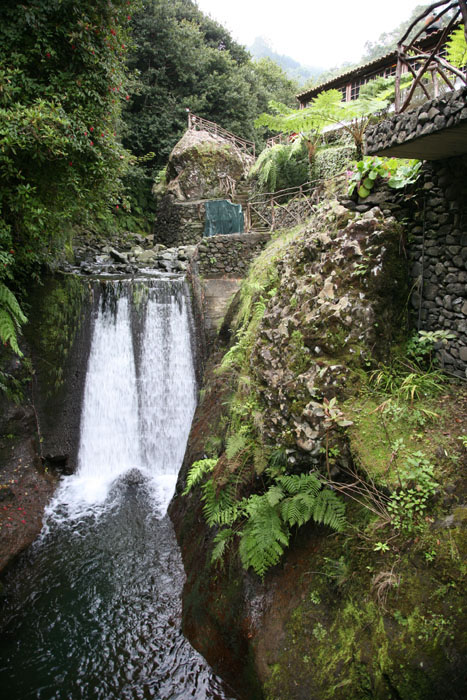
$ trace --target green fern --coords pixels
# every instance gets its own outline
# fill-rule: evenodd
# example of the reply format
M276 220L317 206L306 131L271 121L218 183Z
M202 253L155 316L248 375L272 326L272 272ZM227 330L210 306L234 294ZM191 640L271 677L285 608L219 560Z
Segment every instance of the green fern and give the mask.
M227 439L226 448L226 455L227 459L231 460L242 450L246 447L247 441L246 436L237 433L237 434L232 435Z
M23 313L15 296L4 284L0 282L0 340L5 344L9 344L12 349L20 358L24 355L19 348L17 336L22 324L26 323L27 319Z
M192 466L188 472L186 486L181 495L187 495L195 485L199 483L206 474L212 472L218 460L216 459L202 459L193 463Z
M243 566L247 569L251 567L262 578L268 569L278 563L289 542L290 533L284 524L277 509L269 504L268 499L264 496L251 496L246 507L249 518L243 529L240 540L239 551Z
M289 494L294 494L303 493L315 495L321 490L321 483L315 475L307 474L301 474L299 475L287 475L281 476L276 479L277 483L281 485Z
M298 493L292 497L285 499L281 504L281 516L286 523L290 526L298 525L299 526L303 525L310 520L313 516L316 503L316 498L310 494L306 493Z
M211 563L213 564L218 561L224 556L226 548L232 539L234 535L234 531L230 528L224 528L217 533L214 539L214 545L211 557Z
M243 512L243 501L236 498L236 489L232 483L226 485L224 488L217 490L212 478L202 486L202 499L204 502L203 511L206 521L209 526L220 525L231 525L238 519Z
M318 493L313 510L313 521L323 524L339 532L343 531L345 524L345 505L335 492L328 489L324 489Z

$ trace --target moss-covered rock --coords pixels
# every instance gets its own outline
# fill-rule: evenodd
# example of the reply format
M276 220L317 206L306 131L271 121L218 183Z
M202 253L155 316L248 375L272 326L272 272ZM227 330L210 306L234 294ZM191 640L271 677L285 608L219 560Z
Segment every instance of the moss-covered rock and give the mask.
M465 532L465 449L457 438L467 433L464 390L444 384L443 395L397 403L406 414L383 412L388 402L373 390L366 371L388 361L407 337L406 306L408 290L406 266L400 243L401 232L392 219L385 220L377 208L364 215L344 215L336 205L327 204L305 225L274 239L254 264L229 313L220 338L231 344L213 355L171 512L182 549L187 575L184 605L184 629L193 643L233 686L239 698L275 700L373 698L377 700L461 698L465 691L462 663L466 650L464 578ZM218 494L230 486L237 500L266 492L271 478L270 467L279 451L286 458L288 473L328 476L334 488L347 495L347 530L339 535L310 522L295 531L281 562L268 571L263 580L242 568L235 537L230 542L220 563L210 564L217 527L206 526L202 488L197 486L186 496L181 495L190 464L206 455L220 458L209 478ZM411 457L432 468L429 495L414 518L396 522L387 507L391 497L409 483L405 461ZM417 482L411 482L413 498L417 499Z

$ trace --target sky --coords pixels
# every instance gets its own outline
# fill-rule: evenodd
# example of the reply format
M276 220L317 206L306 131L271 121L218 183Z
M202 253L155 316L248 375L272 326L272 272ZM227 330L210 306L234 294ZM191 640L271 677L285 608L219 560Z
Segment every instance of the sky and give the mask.
M389 32L409 17L416 5L428 4L422 0L295 0L289 2L282 0L195 0L202 11L225 26L239 43L249 46L257 36L263 36L276 52L290 56L302 64L327 68L342 64L344 61L357 62L364 52L364 45L367 40L375 42L383 32Z

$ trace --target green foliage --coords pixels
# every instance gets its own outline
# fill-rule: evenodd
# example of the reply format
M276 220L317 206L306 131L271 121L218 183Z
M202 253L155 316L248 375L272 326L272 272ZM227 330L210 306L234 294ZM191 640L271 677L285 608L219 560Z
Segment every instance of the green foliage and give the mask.
M303 138L298 138L287 144L277 144L263 150L250 171L250 177L257 177L260 190L267 192L274 192L284 189L301 185L309 180L309 166L307 149Z
M27 320L21 309L15 296L6 286L4 283L0 282L0 339L5 345L9 344L11 348L18 356L23 356L18 346L17 335L20 328Z
M438 484L435 480L433 467L428 461L421 451L417 451L407 457L399 473L400 487L398 491L392 495L387 507L390 514L393 527L408 532L412 532L423 524L423 519L429 500L436 490Z
M240 537L239 551L243 566L247 568L251 567L260 576L264 576L267 569L278 563L289 541L293 526L299 527L311 520L328 526L337 531L343 530L345 523L345 505L336 493L328 489L322 489L322 484L316 476L308 474L293 475L285 474L274 477L273 482L263 494L255 494L240 500L236 497L236 490L232 482L217 490L212 479L203 485L204 514L208 525L224 525L225 527L216 535L212 557L212 561L216 561L223 555L226 543L237 533ZM240 520L235 531L231 527Z
M271 505L266 496L251 496L246 509L248 519L243 529L239 547L240 558L245 569L251 567L262 578L268 569L278 563L289 542L290 534L277 508Z
M456 67L461 68L467 64L467 45L463 26L461 26L451 34L446 45L447 53L447 60Z
M125 62L129 33L129 12L138 7L138 0L115 0L111 3L67 0L31 0L26 4L5 0L0 7L0 193L0 281L20 296L32 281L39 278L41 266L56 259L65 245L74 226L101 227L110 222L122 192L121 176L125 170L128 155L122 148L117 135L121 105L127 98ZM16 332L23 319L21 312L5 303L5 286L3 296L1 316L2 335L17 353Z
M316 180L329 179L345 170L350 162L354 159L356 154L354 146L347 144L340 144L338 145L333 145L320 148L316 151L314 158L312 176L312 180Z
M325 127L334 124L339 125L353 140L359 158L363 153L363 142L364 134L372 116L383 111L388 105L388 99L381 99L379 95L364 93L359 99L348 102L342 102L342 93L338 90L330 90L319 93L305 109L293 110L285 106L272 101L270 104L271 114L262 114L255 122L257 127L265 126L274 131L289 133L300 133L307 139L309 152L311 161L319 141L319 137Z
M226 455L229 460L233 459L240 451L244 449L247 443L247 438L241 434L237 433L230 436L227 441L226 448Z
M202 459L193 463L188 473L185 488L182 495L187 495L192 489L196 485L202 480L204 476L212 471L217 463L218 459Z
M349 179L348 195L352 195L356 187L360 198L366 198L371 192L379 180L385 180L390 187L396 189L402 188L409 184L415 182L419 175L419 171L421 167L421 162L414 159L409 160L392 158L388 159L375 156L368 156L356 163L353 171Z
M245 509L247 521L242 530L239 550L244 568L252 567L255 572L261 576L272 566L278 562L289 542L291 527L296 526L300 527L310 520L326 525L337 531L343 530L345 523L345 504L332 490L322 488L321 482L314 475L301 474L299 475L286 475L276 478L274 484L262 495L251 496L246 502Z

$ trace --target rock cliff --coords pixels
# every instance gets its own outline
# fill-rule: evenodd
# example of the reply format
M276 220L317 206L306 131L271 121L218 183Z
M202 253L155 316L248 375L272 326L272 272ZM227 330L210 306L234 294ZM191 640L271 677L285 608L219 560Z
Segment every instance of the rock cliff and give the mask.
M256 261L228 313L206 370L205 381L171 513L183 554L187 576L184 595L184 632L234 689L238 698L271 700L363 698L419 700L462 697L466 685L461 663L466 649L462 590L466 485L461 472L467 454L458 439L464 430L465 390L445 382L439 390L410 388L406 372L403 386L382 389L381 382L396 375L387 369L407 358L409 284L402 228L378 209L352 214L336 203L325 203L308 223L274 239ZM299 505L284 485L302 483L314 477L346 506L346 526L338 533L323 525L325 517L305 515L312 498L307 491ZM251 542L253 512L261 502L278 534L264 568L250 555L253 547L265 554L269 534L262 529L263 542ZM283 508L292 502L298 507L296 516ZM187 473L195 485L187 488Z

